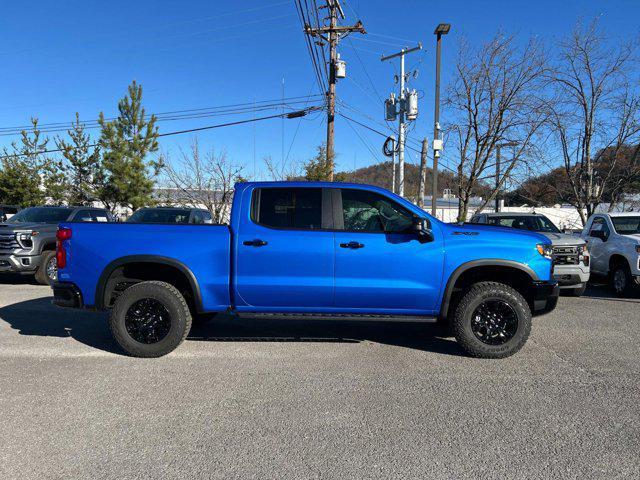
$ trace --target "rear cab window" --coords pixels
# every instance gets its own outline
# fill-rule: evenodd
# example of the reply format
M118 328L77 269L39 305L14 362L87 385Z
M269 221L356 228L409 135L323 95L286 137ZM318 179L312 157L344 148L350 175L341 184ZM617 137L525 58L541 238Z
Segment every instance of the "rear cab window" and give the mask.
M314 187L288 188L269 187L254 190L251 216L253 221L257 224L271 228L317 230L322 229L322 219L323 189Z

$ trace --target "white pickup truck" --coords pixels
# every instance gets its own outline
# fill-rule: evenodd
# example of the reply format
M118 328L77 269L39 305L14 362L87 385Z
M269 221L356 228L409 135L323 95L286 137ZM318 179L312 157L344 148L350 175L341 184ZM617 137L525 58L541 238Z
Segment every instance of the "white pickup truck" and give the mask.
M587 241L589 250L591 254L591 273L607 276L612 288L617 295L627 295L635 286L640 285L640 212L621 212L619 213L599 213L591 216L582 232L581 237Z

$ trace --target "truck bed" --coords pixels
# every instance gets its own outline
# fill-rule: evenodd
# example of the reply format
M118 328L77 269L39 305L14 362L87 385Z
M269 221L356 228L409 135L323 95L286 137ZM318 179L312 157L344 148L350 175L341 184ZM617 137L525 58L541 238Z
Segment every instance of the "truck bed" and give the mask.
M230 275L230 245L231 235L228 225L196 225L113 223L65 223L60 226L72 229L72 236L67 245L68 262L67 267L59 271L59 280L63 282L71 277L84 294L84 304L89 307L96 304L95 292L100 279L96 276L96 272L104 272L114 261L126 258L139 257L140 261L153 259L157 260L166 259L174 263L178 262L191 271L198 280L203 308L208 311L217 311L226 309L231 304L229 291Z

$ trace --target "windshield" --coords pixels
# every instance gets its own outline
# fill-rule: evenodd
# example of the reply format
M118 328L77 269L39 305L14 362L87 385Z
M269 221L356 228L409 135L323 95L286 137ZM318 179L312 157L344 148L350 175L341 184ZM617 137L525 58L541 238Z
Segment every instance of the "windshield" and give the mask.
M618 234L625 235L640 234L640 216L630 216L628 217L611 217L615 229Z
M142 209L135 212L127 221L131 223L188 223L190 212L189 210L173 209Z
M487 217L487 223L493 225L502 226L526 230L539 232L556 233L560 233L559 229L546 217L541 215L521 215L519 216L515 215L513 216Z
M8 223L49 223L54 224L66 221L73 209L68 208L54 208L32 207L20 211L14 215L9 219Z

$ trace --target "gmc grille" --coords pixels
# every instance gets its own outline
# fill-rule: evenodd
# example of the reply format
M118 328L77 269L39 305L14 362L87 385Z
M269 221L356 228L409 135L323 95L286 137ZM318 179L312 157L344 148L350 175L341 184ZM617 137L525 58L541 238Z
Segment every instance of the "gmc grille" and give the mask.
M579 254L579 246L553 246L553 263L556 265L577 265L580 263Z

